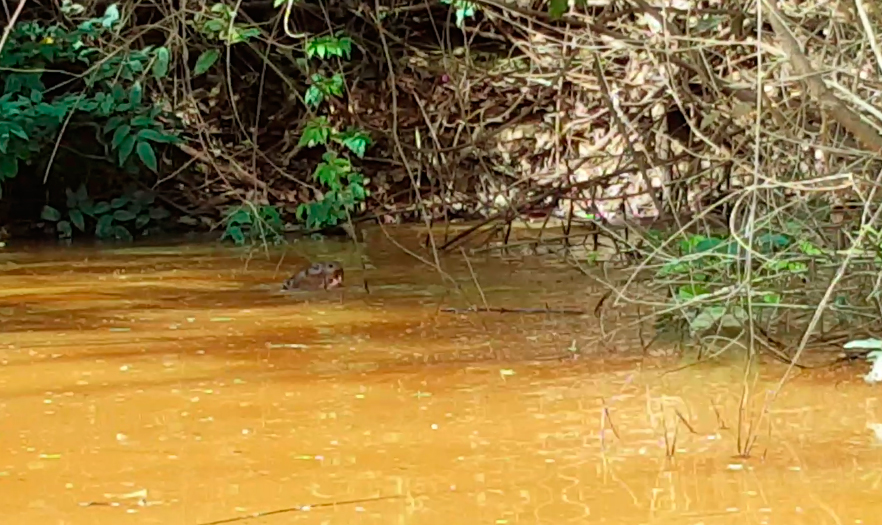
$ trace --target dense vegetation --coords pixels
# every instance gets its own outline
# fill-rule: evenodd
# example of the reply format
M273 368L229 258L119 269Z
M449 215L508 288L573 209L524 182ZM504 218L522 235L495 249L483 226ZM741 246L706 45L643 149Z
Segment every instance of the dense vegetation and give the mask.
M447 251L480 230L503 249L513 224L527 221L538 230L557 223L564 234L530 244L583 269L602 261L600 243L636 265L626 283L608 281L616 301L647 305L664 320L696 334L726 326L751 326L752 338L784 358L794 353L774 339L772 327L788 326L808 335L799 344L879 329L882 233L878 192L881 148L878 77L882 62L875 45L881 13L866 12L861 3L824 6L770 2L680 2L662 10L641 2L498 2L494 0L323 4L289 0L160 4L134 1L90 4L64 0L61 5L20 2L8 16L0 47L0 224L8 236L90 237L123 242L161 232L218 228L220 240L280 242L289 231L320 231L361 221L432 223L472 218L481 225L433 246Z

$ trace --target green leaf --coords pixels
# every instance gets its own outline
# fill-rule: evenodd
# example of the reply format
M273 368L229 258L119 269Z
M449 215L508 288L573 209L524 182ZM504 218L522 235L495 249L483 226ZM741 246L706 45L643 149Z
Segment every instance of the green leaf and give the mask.
M72 237L72 231L71 224L67 221L61 221L56 224L56 229L59 233L59 237L63 239L68 239Z
M131 89L130 88L129 99L130 103L134 106L138 106L142 103L143 93L142 87L140 81L135 81Z
M101 25L105 28L111 28L120 18L119 9L115 3L107 7L104 15L101 20Z
M143 164L156 174L157 171L157 159L152 147L147 141L139 141L136 148L137 154Z
M111 208L118 209L123 207L127 205L130 201L129 197L125 195L112 199L111 204Z
M226 222L229 224L252 224L252 216L249 212L242 208L238 208L237 210L229 215Z
M243 245L245 242L245 236L240 226L236 225L231 226L227 227L221 240L228 238L232 239L236 245Z
M95 233L96 237L100 239L105 239L109 238L113 236L113 214L108 214L100 217L97 223Z
M14 135L25 141L29 140L29 136L19 124L14 123L10 123L9 132Z
M115 103L120 105L128 99L127 94L124 88L119 84L114 84L111 90L111 94L112 98Z
M111 145L113 149L118 149L123 141L130 135L131 130L131 126L128 124L123 124L116 128L114 134L112 138Z
M142 141L147 140L154 142L167 143L174 143L178 141L177 137L171 134L163 133L153 129L143 129L138 132L138 139Z
M145 227L150 221L150 216L147 214L142 214L137 217L136 222L136 229L141 229Z
M824 252L820 249L808 241L800 241L799 246L800 251L807 255L814 257L821 256Z
M311 119L305 126L298 145L301 147L312 147L319 144L323 145L327 143L331 133L332 129L326 117L321 116Z
M48 221L55 222L60 221L62 214L56 209L45 204L41 212L41 219Z
M76 203L79 204L85 202L89 199L88 192L87 188L86 188L85 184L81 183L74 194L76 199Z
M762 296L763 302L769 304L778 304L781 302L781 298L779 294L775 293L767 293Z
M560 19L563 14L567 12L568 6L568 0L549 0L549 14L552 19L556 20Z
M342 97L344 90L344 81L343 76L339 74L335 74L328 83L326 87L328 93L332 94L338 97Z
M83 213L87 215L93 215L94 204L92 199L88 198L78 203L75 209L77 209Z
M107 213L111 210L111 205L106 201L101 201L93 208L92 213L94 215L103 215Z
M65 188L66 200L66 204L67 208L73 208L77 207L78 203L77 195L74 191L69 188Z
M171 215L165 208L157 207L151 207L149 211L149 217L154 220L162 220L167 218Z
M169 71L170 53L167 47L159 47L154 52L155 59L152 68L152 73L155 80L165 79Z
M115 220L122 221L128 221L132 220L136 218L136 214L132 213L131 211L127 210L117 209L112 215Z
M791 242L789 237L779 234L762 234L757 239L757 243L761 250L765 252L768 252L787 247Z
M121 225L116 225L113 229L113 236L120 240L128 242L132 242L134 240L132 235L127 228Z
M351 129L334 137L335 141L343 145L357 156L363 158L367 148L371 145L371 137L365 132L355 129Z
M83 213L77 209L72 209L68 211L71 222L76 228L82 232L85 232L85 222Z
M203 30L209 33L221 33L226 29L227 25L222 20L218 19L213 19L206 22L203 26ZM215 6L221 5L223 4L215 4Z
M130 156L135 146L135 137L129 134L122 142L119 147L118 151L118 155L119 165L122 166Z
M200 54L193 71L193 76L199 76L205 73L213 66L220 56L220 51L216 49L209 49Z
M315 85L311 85L307 90L304 96L304 100L307 105L313 107L317 107L324 99L324 94L320 88Z
M116 129L125 122L124 118L120 116L114 116L109 119L105 124L103 131L105 135Z
M17 157L13 155L4 155L0 160L0 180L15 178L18 172L19 166Z

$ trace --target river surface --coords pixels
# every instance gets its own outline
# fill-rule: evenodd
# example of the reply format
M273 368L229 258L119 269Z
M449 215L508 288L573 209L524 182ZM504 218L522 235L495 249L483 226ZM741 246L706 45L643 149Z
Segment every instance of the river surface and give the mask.
M563 265L479 256L441 261L461 289L374 232L370 243L360 248L345 242L301 242L263 252L200 243L139 248L8 247L0 252L0 519L5 524L398 524L822 524L882 523L882 450L869 426L882 416L878 389L862 383L862 366L800 372L769 402L785 367L768 362L746 378L740 364L704 364L671 373L680 363L676 356L644 357L633 329L610 344L598 344L598 320L590 313L601 293L581 274ZM347 272L345 290L280 296L272 290L305 260L341 260ZM585 309L587 315L449 312L443 308L485 303L492 307ZM399 242L429 259L416 235L402 231ZM557 358L578 352L578 360Z

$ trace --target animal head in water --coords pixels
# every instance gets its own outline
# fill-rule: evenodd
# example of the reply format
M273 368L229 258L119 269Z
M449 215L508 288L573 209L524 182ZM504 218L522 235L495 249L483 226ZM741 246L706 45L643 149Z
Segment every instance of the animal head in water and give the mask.
M307 268L302 270L283 282L282 290L316 290L337 288L343 284L344 276L344 272L341 263L334 261L321 263L313 263Z

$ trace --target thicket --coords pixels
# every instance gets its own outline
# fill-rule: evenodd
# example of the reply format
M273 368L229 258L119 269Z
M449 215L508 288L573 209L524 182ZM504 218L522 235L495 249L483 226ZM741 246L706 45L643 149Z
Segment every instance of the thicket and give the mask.
M448 0L390 3L269 1L158 3L137 2L36 4L23 0L8 14L0 47L0 221L12 234L36 227L65 239L83 235L127 241L152 232L188 228L218 229L231 242L279 240L287 230L313 231L361 221L434 223L471 218L477 226L431 244L441 251L455 249L479 234L497 250L512 249L513 225L524 224L536 234L518 246L560 257L586 272L613 254L632 265L626 280L599 279L611 291L599 314L616 304L638 305L697 336L729 326L749 329L751 343L785 359L809 345L882 329L880 197L880 76L882 56L877 44L882 13L860 1L819 5L787 2L677 1L659 7L643 2ZM776 341L782 326L804 334L796 348ZM560 235L543 234L553 223Z

